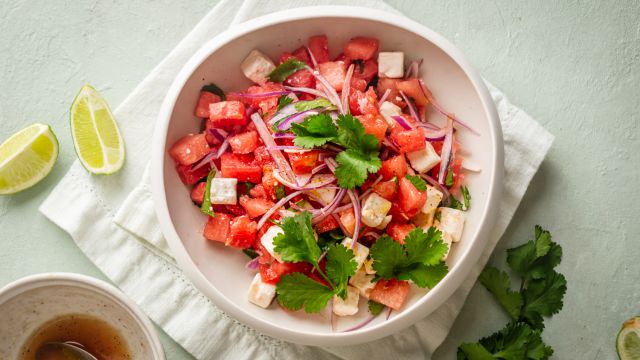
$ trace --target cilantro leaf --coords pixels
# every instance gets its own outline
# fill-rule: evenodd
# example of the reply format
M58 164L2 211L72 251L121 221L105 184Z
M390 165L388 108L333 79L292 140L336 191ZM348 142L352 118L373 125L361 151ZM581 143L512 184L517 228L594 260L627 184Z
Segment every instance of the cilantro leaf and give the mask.
M457 359L462 360L483 360L488 359L523 360L525 359L538 360L548 359L554 351L551 348L545 345L540 337L540 333L532 329L526 323L517 323L513 322L508 324L501 330L488 337L482 339L477 343L470 343L462 344L458 349Z
M376 137L373 135L366 133L362 124L358 119L350 115L339 115L337 120L338 130L338 143L350 149L356 149L365 154L370 155L378 152L379 143Z
M356 271L357 263L354 259L354 251L340 244L334 244L329 247L326 256L327 261L326 266L326 273L327 275L335 285L334 290L337 295L344 299L346 295L347 284L349 277L354 275Z
M250 248L248 248L242 250L244 254L248 256L249 258L254 259L260 255L254 250Z
M333 296L334 292L329 288L301 273L295 273L284 275L276 286L277 299L281 306L290 310L298 310L304 307L305 313L316 313L322 310Z
M379 315L385 307L386 306L382 304L374 301L373 300L369 300L368 303L368 308L370 313L375 316Z
M385 279L392 279L395 275L395 269L404 266L405 262L405 254L402 245L395 241L387 235L383 235L374 243L370 249L370 255L373 260L372 268L376 271L376 276Z
M283 95L278 98L278 104L276 110L276 112L280 111L281 109L290 104L293 102L293 98L292 98L287 95Z
M215 213L213 210L210 197L211 197L211 182L214 177L216 173L216 169L211 169L207 177L206 182L204 195L202 204L201 205L201 210L203 213L213 217L215 217Z
M300 112L318 108L324 108L335 109L335 106L328 100L324 98L315 98L317 99L306 101L301 101L294 103L294 107L297 112Z
M448 188L449 187L453 186L454 182L454 178L452 169L449 166L445 179L445 184Z
M286 194L285 189L283 185L279 185L274 187L275 192L276 196L277 199L280 200L286 196Z
M280 227L283 229L283 233L278 234L273 241L275 246L274 250L281 256L282 260L289 262L297 262L306 261L313 265L317 268L321 250L317 244L311 222L311 214L305 210L304 212L285 218L281 221Z
M226 101L226 97L223 90L213 83L209 83L211 84L205 85L201 88L201 91L204 91L212 93L220 97L222 101Z
M426 265L418 263L404 269L397 274L397 279L402 280L411 280L419 287L432 289L445 277L448 272L448 266L442 261L435 265Z
M451 195L449 198L449 203L450 201L449 207L455 209L460 210L464 210L464 204Z
M298 60L294 58L290 58L277 66L275 69L271 71L268 75L269 80L273 82L282 82L288 77L294 73L306 67L306 63Z
M420 177L416 175L411 175L407 174L406 176L405 174L405 178L410 181L415 188L419 191L426 191L427 189L427 185L425 181Z
M336 138L338 131L330 116L323 113L317 115L309 116L301 124L293 123L291 125L291 130L296 136L294 139L294 145L309 149L319 146L321 146L330 141L332 141Z
M426 233L420 228L412 229L407 235L404 240L404 246L408 255L407 260L411 263L417 262L428 266L439 264L447 252L448 248L448 245L442 241L442 232L434 227L430 227Z
M493 360L495 359L491 353L480 343L464 343L458 347L457 358L459 360Z
M510 267L519 275L526 279L531 278L537 279L543 277L545 273L551 270L561 262L562 250L558 244L551 242L551 236L549 232L537 226L535 231L536 239L515 248L508 249L507 261Z
M367 178L369 173L376 173L382 164L380 159L377 156L371 157L356 150L348 149L336 155L336 160L339 165L336 169L335 173L339 186L346 189L352 189L357 186L362 185Z
M471 198L471 196L467 187L465 186L461 186L461 191L463 198L464 206L464 210L468 210L470 206Z
M522 315L534 328L541 329L544 327L542 316L550 316L560 311L563 306L563 297L567 290L565 277L561 274L553 271L541 279L530 280L523 292L524 304L522 310Z
M520 315L521 308L523 304L522 295L518 292L512 291L510 288L509 276L505 273L493 267L486 267L479 277L479 282L483 285L493 294L496 299L513 319L517 319Z

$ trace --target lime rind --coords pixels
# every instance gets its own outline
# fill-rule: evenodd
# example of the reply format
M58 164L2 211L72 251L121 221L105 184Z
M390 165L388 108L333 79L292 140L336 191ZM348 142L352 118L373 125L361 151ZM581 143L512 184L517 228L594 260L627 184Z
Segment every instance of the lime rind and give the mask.
M616 338L616 349L620 360L640 360L640 316L638 316L625 321Z

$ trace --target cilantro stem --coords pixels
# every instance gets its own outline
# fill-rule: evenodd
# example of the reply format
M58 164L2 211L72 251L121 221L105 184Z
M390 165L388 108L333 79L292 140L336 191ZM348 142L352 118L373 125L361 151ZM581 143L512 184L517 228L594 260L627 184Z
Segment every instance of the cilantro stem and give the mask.
M327 276L320 268L319 265L313 264L314 267L317 271L329 284L333 291L335 289L335 285Z

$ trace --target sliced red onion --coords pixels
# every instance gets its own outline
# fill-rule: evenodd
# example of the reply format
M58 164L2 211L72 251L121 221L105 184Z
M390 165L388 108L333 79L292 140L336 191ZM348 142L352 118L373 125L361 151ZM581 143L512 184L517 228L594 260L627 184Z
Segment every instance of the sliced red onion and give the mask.
M272 92L258 93L253 94L245 93L237 93L236 95L240 97L249 98L263 98L277 96L287 95L292 91L276 91Z
M214 158L217 159L221 157L222 156L229 146L229 137L227 137L221 145L219 149Z
M391 92L391 89L389 88L388 87L380 98L378 102L378 104L379 106L386 101L386 100Z
M395 115L391 116L394 120L406 130L412 130L413 128L411 124L404 119L404 117L399 115Z
M267 121L267 123L272 124L285 119L290 116L296 113L297 111L293 103L285 106L277 112L276 112L272 118Z
M227 138L228 134L226 131L219 129L215 129L211 128L213 129L209 129L209 133L213 135L216 139L222 143L226 138Z
M377 316L373 315L371 315L361 323L356 325L352 327L342 331L343 332L349 332L354 331L360 329L364 327L373 321Z
M274 140L266 126L264 122L258 113L251 114L251 118L261 138L266 146L275 147L277 145ZM286 177L290 179L294 178L292 169L289 163L284 156L279 150L269 150L270 154L274 160L279 170L284 172Z
M325 145L325 149L336 152L341 152L345 149L337 145L328 143Z
M419 176L429 183L431 185L435 187L441 192L443 193L443 204L448 205L448 201L450 196L450 193L447 188L439 183L435 179L428 175L424 174L420 174Z
M452 119L448 118L447 129L441 153L440 172L439 170L438 181L440 184L444 184L445 178L448 168L451 157L452 146L453 140L453 128Z
M354 210L355 221L355 225L353 234L352 238L353 240L350 247L352 249L354 248L359 236L359 232L361 225L361 209L360 202L355 191L356 190L351 189L347 191L347 192L353 204Z
M344 197L346 193L346 189L340 189L331 203L324 207L324 208L312 210L312 214L314 215L313 224L316 224L324 220L327 216L335 214L337 205L341 202Z
M396 145L390 140L388 136L384 136L386 137L383 140L383 144L397 153L400 153L400 151Z
M378 239L381 235L377 233L372 231L368 231L367 233L363 234L363 237L370 236L376 239Z
M331 172L335 172L335 170L338 165L334 158L327 158L326 160L325 158L325 163L326 163Z
M420 59L420 61L412 61L407 69L406 73L405 74L405 79L418 77L419 73L419 68L421 65L424 59Z
M315 58L315 57L312 52L308 46L305 46L305 48L307 51L314 67L315 68L317 68L318 64Z
M342 111L345 115L350 113L349 101L350 89L351 80L353 75L354 69L354 64L351 64L348 69L345 78L342 89L341 96Z
M216 158L216 156L217 152L212 151L209 153L195 164L192 166L192 170L196 170L202 167L207 164L212 160Z
M431 142L444 140L446 133L446 129L443 129L435 131L427 130L427 128L423 126L423 132L425 135L426 140Z
M257 226L257 230L261 229L261 228L266 222L274 212L284 205L289 201L303 192L301 191L296 191L292 193L285 197L280 200L263 215L258 222Z
M344 234L348 234L348 232L346 228L344 226L340 220L340 219L337 214L333 213L329 216L332 216L337 222L340 228L343 233Z
M315 110L306 110L290 116L282 121L277 125L278 130L285 131L290 129L292 123L301 123L306 117L319 114L319 112Z
M426 122L421 122L416 125L418 127L420 127L433 130L442 130L444 129L437 126L434 124Z
M277 133L273 134L274 138L281 139L292 139L296 137L296 135L291 133Z
M420 80L421 87L425 95L434 108L440 113L444 116L450 119L459 124L476 135L480 135L481 134L467 124L459 119L451 113L446 112L446 111L436 100L426 86L422 80Z
M301 87L295 87L285 86L285 89L296 92L308 93L317 97L326 98L329 100L327 94L319 90L311 88Z
M309 173L310 174L306 174L296 175L295 181L299 186L303 187L308 184L313 174Z
M311 174L315 174L327 168L327 165L323 163L319 165L313 169L312 168Z
M256 257L248 262L245 266L247 269L251 269L253 270L258 269L259 265L259 257Z
M419 117L415 107L414 105L404 93L403 91L399 91L400 94L403 99L407 104L409 109L410 114L416 123L420 123L421 121L420 117Z
M317 189L322 188L334 182L337 179L333 176L327 176L325 180L315 183L312 181L310 181L310 184L306 184L302 186L287 180L282 177L279 170L274 170L273 173L274 178L279 182L288 187L295 190L304 191L313 190Z
M307 66L304 67L310 71L317 81L319 81L324 88L324 90L328 96L324 96L336 106L337 106L340 112L344 114L345 112L343 108L339 97L335 89L331 85L326 78L319 73L319 71L312 69Z
M266 149L269 150L289 150L297 152L303 152L312 151L307 149L292 145L278 145L274 146L267 146Z

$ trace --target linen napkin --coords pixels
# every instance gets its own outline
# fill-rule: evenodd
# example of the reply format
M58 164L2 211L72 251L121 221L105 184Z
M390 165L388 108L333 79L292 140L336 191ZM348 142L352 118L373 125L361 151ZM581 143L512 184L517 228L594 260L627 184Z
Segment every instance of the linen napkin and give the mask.
M326 4L358 5L396 12L382 1L367 0L353 1L317 1L309 0L245 1L239 7L237 1L223 0L210 11L176 47L133 91L115 111L127 147L128 159L120 173L107 177L89 175L77 160L40 207L40 211L69 234L85 254L118 286L140 306L147 315L196 358L263 359L296 358L314 359L429 358L446 337L470 290L512 217L530 182L552 143L554 137L523 111L511 104L499 90L488 84L502 123L505 148L505 166L504 191L498 219L488 245L477 264L463 284L441 308L408 329L372 343L343 347L320 348L292 344L263 335L227 316L194 287L175 264L157 223L150 191L147 165L150 138L164 95L180 68L203 43L226 29L248 19L285 8Z

